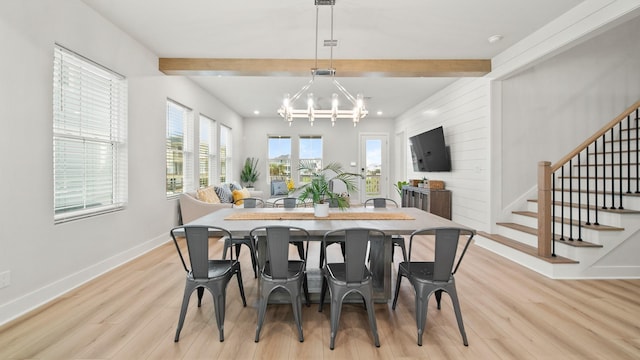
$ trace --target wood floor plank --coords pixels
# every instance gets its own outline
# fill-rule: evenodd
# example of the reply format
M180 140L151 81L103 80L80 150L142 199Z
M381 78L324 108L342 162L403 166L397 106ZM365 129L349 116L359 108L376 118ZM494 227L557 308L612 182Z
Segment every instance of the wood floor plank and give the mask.
M326 305L323 313L317 312L317 304L303 308L303 326L305 342L299 343L290 304L269 304L259 343L254 342L257 311L257 288L246 249L241 253L242 273L248 305L242 308L236 281L232 281L227 289L225 341L219 342L211 297L206 293L202 307L196 307L196 296L192 296L179 343L173 342L184 286L184 272L171 242L105 274L34 311L0 328L0 359L300 359L533 359L639 359L640 352L640 280L553 280L540 275L472 244L457 274L456 279L469 346L463 345L449 296L443 295L442 310L437 310L433 298L429 303L427 325L422 348L416 344L414 291L407 280L403 280L396 310L391 310L391 304L374 304L381 347L375 348L363 304L344 304L334 351L329 350L330 306ZM413 247L413 257L425 256L433 251L433 245L425 238ZM212 254L221 251L222 242L212 241ZM395 270L401 257L396 253L392 280L395 286Z

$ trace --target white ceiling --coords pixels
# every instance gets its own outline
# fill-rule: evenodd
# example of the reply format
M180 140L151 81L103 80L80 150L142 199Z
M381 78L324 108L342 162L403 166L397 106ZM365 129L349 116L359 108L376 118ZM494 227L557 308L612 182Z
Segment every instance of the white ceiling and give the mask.
M337 0L334 9L334 38L339 41L333 52L333 59L490 59L549 22L579 4L582 0L363 0ZM204 58L258 58L315 59L315 36L316 7L313 0L230 0L226 1L206 0L177 1L173 0L82 0L89 6L139 41L159 57ZM193 76L195 81L243 117L274 117L284 94L297 92L311 77L219 76ZM366 77L368 78L337 78L352 94L364 93L370 116L394 118L455 80L451 78L410 78ZM321 6L319 16L319 38L318 59L330 59L329 48L322 47L322 41L330 38L330 6ZM317 95L324 93L328 99L335 88L318 80L312 90ZM493 35L503 35L503 40L490 44L487 39ZM259 110L261 115L254 115L254 110Z

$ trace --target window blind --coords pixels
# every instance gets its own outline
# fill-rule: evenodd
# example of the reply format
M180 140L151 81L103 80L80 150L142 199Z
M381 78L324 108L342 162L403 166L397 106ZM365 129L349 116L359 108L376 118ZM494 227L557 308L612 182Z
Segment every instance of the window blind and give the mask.
M97 64L61 46L55 46L54 51L53 78L53 160L54 182L54 222L59 223L124 208L127 202L127 82L124 77Z
M178 103L171 100L167 100L166 118L167 116L166 149L166 193L169 198L186 191L194 190L194 153L193 122L191 118L192 110Z
M216 125L214 120L204 115L200 115L199 142L199 183L200 187L210 186L215 178L216 170L216 148L215 144L216 136Z

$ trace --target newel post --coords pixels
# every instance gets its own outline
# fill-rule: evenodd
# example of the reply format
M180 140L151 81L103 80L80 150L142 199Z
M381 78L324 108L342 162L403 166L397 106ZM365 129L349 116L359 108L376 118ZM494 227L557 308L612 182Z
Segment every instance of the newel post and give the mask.
M552 176L551 167L551 163L547 161L542 161L538 163L538 212L538 255L544 257L551 257L552 233L551 229L552 213L551 193L552 189L551 182Z

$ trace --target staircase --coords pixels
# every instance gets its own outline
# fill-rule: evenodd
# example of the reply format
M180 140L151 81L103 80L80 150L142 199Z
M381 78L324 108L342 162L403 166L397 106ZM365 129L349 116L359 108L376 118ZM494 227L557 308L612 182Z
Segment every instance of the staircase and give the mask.
M544 162L539 163L539 184L518 211L513 211L505 221L497 223L497 234L479 232L477 241L480 245L551 278L640 278L640 183L639 166L640 101L638 101L555 164Z

